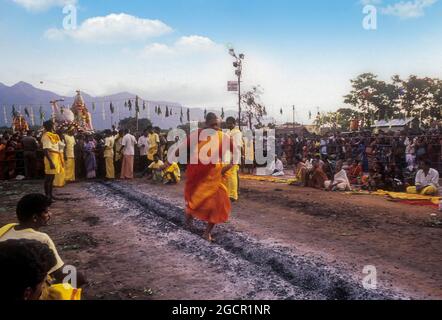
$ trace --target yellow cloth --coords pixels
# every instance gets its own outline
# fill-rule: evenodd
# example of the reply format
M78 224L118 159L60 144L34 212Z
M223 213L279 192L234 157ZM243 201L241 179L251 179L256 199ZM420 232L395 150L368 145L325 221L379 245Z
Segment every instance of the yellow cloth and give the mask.
M105 144L104 157L107 158L112 158L113 161L114 156L114 152L115 138L113 137L108 137L106 138L105 139Z
M74 182L75 180L75 159L73 158L68 158L65 163L65 178L66 182Z
M17 231L13 228L18 224L9 224L0 229L0 241L15 240L19 240L23 239L30 240L35 240L47 245L53 252L56 259L56 265L52 267L48 274L50 274L59 269L65 264L60 257L56 248L51 238L47 234L40 232L36 231L32 228Z
M66 144L66 157L69 158L75 158L74 151L74 147L76 144L75 138L72 136L66 134L64 136Z
M154 133L153 134L149 134L148 139L148 143L149 147L147 156L149 161L154 161L154 154L155 156L158 152L159 141L159 137L158 134Z
M64 284L55 284L51 285L47 284L42 288L42 294L39 300L48 301L77 301L81 300L82 289L73 288L70 284L66 283Z
M177 163L173 162L169 167L164 170L164 177L166 180L170 182L174 181L174 177L177 183L180 182L181 178L180 169Z
M105 158L106 172L106 178L109 179L115 179L115 175L114 162L113 158L109 157L107 157Z
M49 161L45 156L44 160L45 174L48 175L56 175L62 172L63 163L63 159L61 154L58 152L51 151L50 150L49 155L55 167L54 169L51 169Z
M151 169L155 170L159 169L164 166L164 162L160 160L156 161L158 162L154 162L150 164L148 168Z
M295 178L288 179L282 178L273 177L269 176L259 176L247 175L241 174L240 177L243 180L257 181L266 182L278 183L285 184L291 184L297 182L297 179Z
M51 151L58 152L59 152L59 142L61 141L59 136L57 134L50 132L45 132L42 136L41 140L43 147L43 149L47 149Z
M63 187L66 185L65 174L65 170L64 166L61 166L60 171L60 173L57 173L55 176L53 184L54 187L62 188Z
M239 165L234 165L230 170L226 172L224 178L224 182L228 190L229 196L229 198L236 200L238 200L239 199L238 194L238 172L240 168Z
M45 174L50 175L56 175L61 173L63 164L63 155L59 151L60 137L56 134L49 132L45 132L42 137L41 141L43 145L43 149L49 151L49 155L55 167L54 170L50 168L49 160L46 157L44 158Z
M423 189L419 192L418 192L416 187L414 186L407 188L407 193L412 194L429 195L427 196L437 195L438 191L435 187L431 186L429 186Z
M373 195L384 196L388 196L392 198L392 199L407 200L428 200L435 204L438 204L442 198L416 194L407 193L403 193L389 192L381 190L377 190L379 191L372 193Z

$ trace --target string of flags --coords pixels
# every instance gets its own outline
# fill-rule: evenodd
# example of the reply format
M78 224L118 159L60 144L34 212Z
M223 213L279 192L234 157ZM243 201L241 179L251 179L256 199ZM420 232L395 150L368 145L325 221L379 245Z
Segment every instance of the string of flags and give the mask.
M99 105L97 109L97 102L86 102L86 104L90 104L92 115L99 116L106 122L106 103L112 116L113 115L118 112L118 118L123 107L131 112L134 112L137 118L142 111L148 111L148 119L149 117L149 106L144 99L141 103L140 100L138 96L133 99L129 99L110 101L101 101L101 111ZM37 110L37 116L40 121L40 125L45 121L49 119L45 110L49 109L50 107L51 117L55 117L56 111L52 104L33 104L19 105L13 104L11 112L11 121L9 121L8 110L8 106L3 104L3 112L4 124L12 123L12 119L20 115L23 107L23 114L30 122L34 127L35 123L35 118L34 111ZM166 118L173 117L179 117L180 123L185 123L185 118L184 109L183 107L178 111L172 107L167 105L165 106L155 105L155 114ZM186 117L187 123L191 121L190 109L186 107ZM224 120L226 116L224 108L221 108L221 113L220 117ZM208 112L205 108L203 114L205 119ZM63 112L64 108L60 108L60 112ZM33 109L33 106L37 106L37 108Z

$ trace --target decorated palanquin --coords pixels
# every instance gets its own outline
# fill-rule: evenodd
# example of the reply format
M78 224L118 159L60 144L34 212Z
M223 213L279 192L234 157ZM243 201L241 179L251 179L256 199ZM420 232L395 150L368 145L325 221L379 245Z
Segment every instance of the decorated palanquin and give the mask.
M73 111L74 117L74 121L78 126L81 131L89 132L93 132L92 118L90 113L85 103L80 91L77 91L77 94L74 100L74 102L71 108L72 113Z
M24 117L20 114L15 114L17 115L13 116L12 123L12 128L14 133L17 132L24 132L29 130L29 126L27 122Z

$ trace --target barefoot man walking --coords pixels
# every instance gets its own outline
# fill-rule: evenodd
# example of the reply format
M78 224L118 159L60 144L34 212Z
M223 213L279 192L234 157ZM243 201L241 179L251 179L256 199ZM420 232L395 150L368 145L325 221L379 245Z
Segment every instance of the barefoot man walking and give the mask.
M185 190L186 212L186 227L190 228L194 218L208 223L207 227L204 233L203 237L210 242L214 241L212 235L212 231L215 225L227 222L231 211L231 204L227 188L223 182L223 175L233 166L229 165L225 166L222 160L223 149L222 144L226 145L225 150L232 150L232 144L230 138L222 133L220 129L220 120L215 114L209 113L206 117L205 129L212 129L208 131L202 130L196 131L190 135L198 135L198 138L194 137L189 137L188 144L194 141L198 142L194 145L190 145L191 157L196 152L198 161L192 161L188 164L186 174L187 176Z

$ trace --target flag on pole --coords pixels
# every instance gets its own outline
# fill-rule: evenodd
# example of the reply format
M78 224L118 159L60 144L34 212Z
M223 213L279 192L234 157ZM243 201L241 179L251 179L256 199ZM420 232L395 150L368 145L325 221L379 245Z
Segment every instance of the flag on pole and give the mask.
M43 109L41 105L39 110L40 120L41 123L42 125L45 120L45 111L44 113Z
M115 109L112 102L110 102L110 110L111 114L114 114L115 113Z
M35 120L33 106L30 106L31 110L30 116L31 120L32 127L33 126L35 126Z
M104 122L106 119L105 104L103 101L102 106L102 116Z
M16 110L15 105L12 105L12 116L15 117L18 115L17 111Z
M4 121L7 126L8 122L6 110L6 106L3 106L4 120Z
M223 121L225 117L224 108L222 108L221 114L221 118Z
M136 96L135 105L135 111L138 118L138 115L140 111L138 96Z

